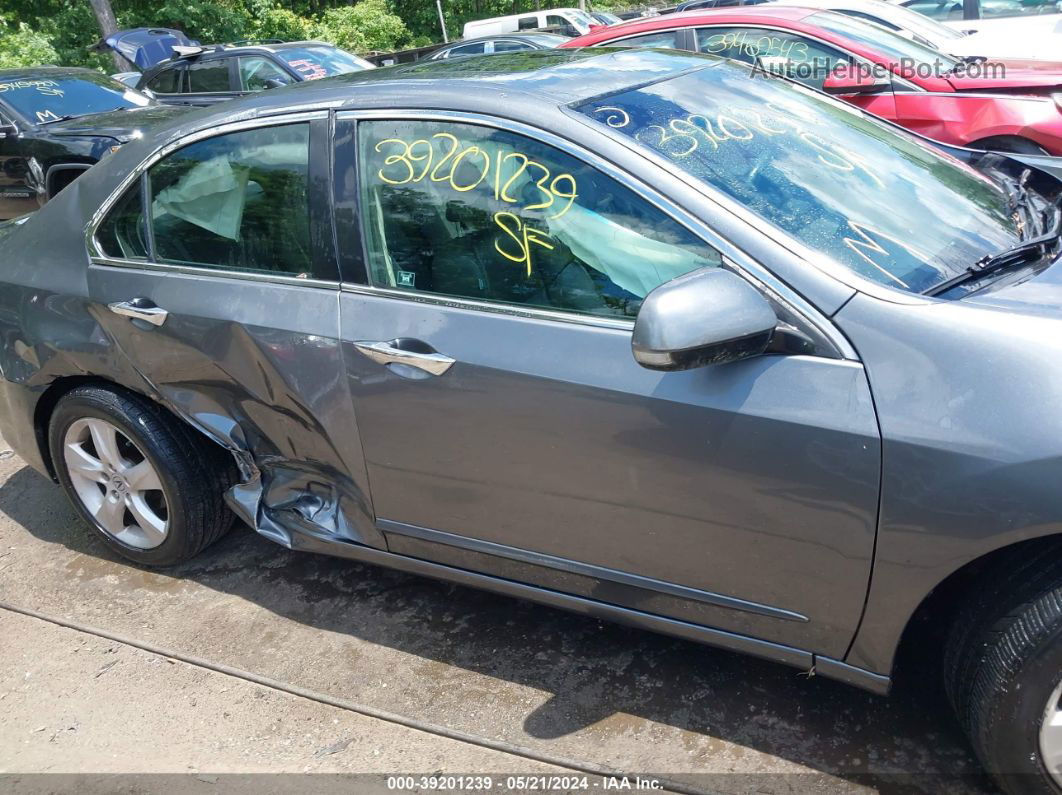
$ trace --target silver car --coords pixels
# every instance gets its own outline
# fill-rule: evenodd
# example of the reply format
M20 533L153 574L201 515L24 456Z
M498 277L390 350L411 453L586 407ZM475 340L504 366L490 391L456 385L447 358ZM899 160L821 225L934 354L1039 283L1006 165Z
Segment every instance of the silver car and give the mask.
M417 572L745 652L885 694L901 651L942 682L984 762L1010 792L1053 791L1062 781L1062 271L1059 247L1059 181L1050 161L940 148L836 100L714 57L660 51L586 50L528 52L397 67L270 91L173 120L104 159L36 214L0 228L0 418L5 439L33 466L57 480L92 530L114 551L141 565L174 565L202 551L239 520L279 544Z

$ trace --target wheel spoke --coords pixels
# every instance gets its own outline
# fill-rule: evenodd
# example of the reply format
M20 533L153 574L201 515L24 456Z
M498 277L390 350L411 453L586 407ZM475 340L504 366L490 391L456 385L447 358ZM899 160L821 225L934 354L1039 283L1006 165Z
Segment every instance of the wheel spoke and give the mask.
M79 475L89 480L99 483L105 482L104 464L85 450L80 443L70 443L65 445L64 455L68 470L73 474Z
M161 482L157 473L146 458L143 461L129 468L123 473L131 491L138 492L153 490L162 490Z
M126 497L125 504L131 513L147 539L154 544L162 543L166 533L166 521L157 515L148 505L141 494L131 494Z
M115 535L122 533L125 528L124 520L125 506L122 500L113 500L104 496L100 501L98 507L93 511L93 515L103 528Z
M1041 752L1045 766L1056 775L1062 771L1062 712L1055 711L1046 716L1040 732L1040 742Z
M95 449L100 460L117 468L124 466L124 462L118 450L116 429L108 423L96 420L89 420L87 423Z

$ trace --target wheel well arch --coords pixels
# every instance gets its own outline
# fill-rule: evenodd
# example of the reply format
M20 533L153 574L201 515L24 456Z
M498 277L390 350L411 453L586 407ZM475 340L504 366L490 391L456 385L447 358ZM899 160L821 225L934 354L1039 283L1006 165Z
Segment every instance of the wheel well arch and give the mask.
M1020 154L1047 154L1046 150L1036 141L1026 136L1011 134L1004 134L984 137L971 141L965 145L969 148Z
M46 172L45 185L47 198L51 199L83 173L91 167L92 162L65 162L50 166Z
M1062 555L1062 533L1054 533L1034 538L1014 542L990 551L962 566L947 577L926 595L908 620L900 637L893 668L893 677L897 682L909 677L924 677L926 671L933 669L938 671L951 626L963 610L971 604L973 594L980 586L1030 558L1052 553Z
M57 480L54 463L51 456L48 435L49 424L56 406L63 396L79 386L94 385L134 394L151 401L175 420L194 429L201 439L220 449L225 448L193 424L180 417L167 406L150 395L101 376L93 375L76 375L57 378L48 386L38 399L34 408L33 419L34 434L40 455L49 475L53 480Z

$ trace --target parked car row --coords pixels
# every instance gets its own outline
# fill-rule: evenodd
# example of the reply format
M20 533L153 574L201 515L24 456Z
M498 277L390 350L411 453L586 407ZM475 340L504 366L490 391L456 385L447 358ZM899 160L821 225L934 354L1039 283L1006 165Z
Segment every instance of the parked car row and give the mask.
M966 60L847 12L776 4L654 17L596 29L554 48L504 51L495 32L478 58L442 51L432 60L371 71L309 44L182 45L137 81L155 97L85 70L33 70L0 76L3 139L4 175L52 198L35 212L0 225L0 430L14 451L59 483L82 518L111 550L141 565L176 565L203 551L239 519L278 544L412 571L748 653L886 694L903 660L930 664L983 763L1009 793L1062 790L1062 411L1062 173L1058 102L1062 65L1009 63L1005 77L972 77ZM189 100L224 98L195 113L162 105L161 79ZM947 68L928 77L898 71L933 59ZM72 152L81 175L52 192ZM796 68L818 59L828 67L821 77ZM206 91L199 70L218 76Z

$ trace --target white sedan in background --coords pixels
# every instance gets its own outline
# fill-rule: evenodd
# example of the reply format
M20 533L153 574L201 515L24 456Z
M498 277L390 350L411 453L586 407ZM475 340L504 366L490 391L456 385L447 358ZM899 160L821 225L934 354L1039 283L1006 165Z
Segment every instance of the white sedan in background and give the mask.
M945 53L959 57L976 56L1005 59L1036 59L1062 61L1062 14L1052 14L972 20L956 20L943 23L904 6L904 0L889 2L882 0L798 0L801 6L835 11L876 23L919 41Z

